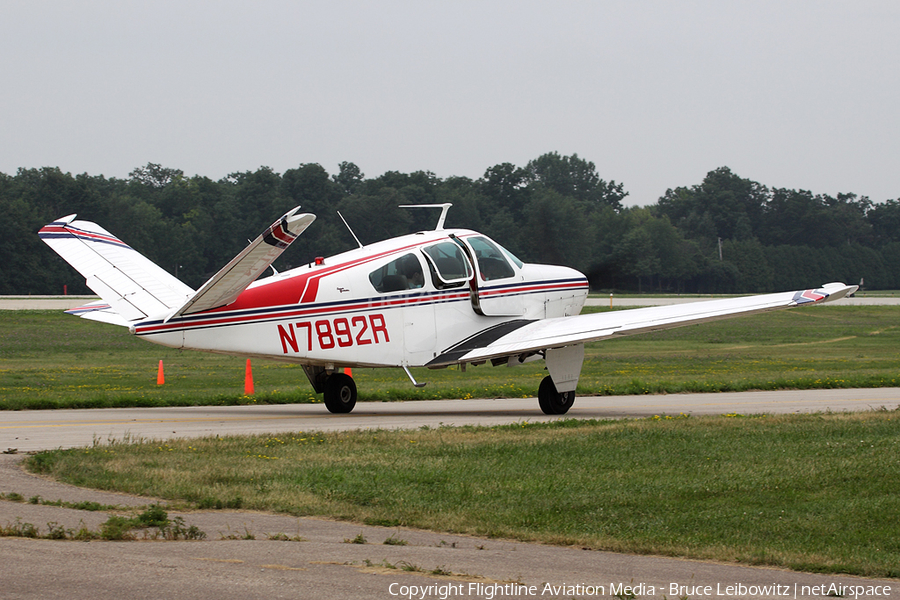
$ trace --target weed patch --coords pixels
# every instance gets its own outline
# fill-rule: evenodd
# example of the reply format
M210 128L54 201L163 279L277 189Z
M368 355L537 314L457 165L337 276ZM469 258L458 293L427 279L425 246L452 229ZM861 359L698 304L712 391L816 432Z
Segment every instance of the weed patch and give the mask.
M46 533L42 533L41 528L31 523L24 523L19 519L0 528L0 536L50 539L55 540L74 540L83 541L100 539L110 541L118 541L143 539L190 540L203 540L207 535L194 525L187 526L181 516L169 520L166 512L158 505L153 505L135 517L127 517L119 515L110 515L106 521L100 525L99 531L91 531L82 523L78 529L67 529L55 522L48 522ZM144 530L141 536L135 530Z
M407 541L399 538L394 535L392 535L384 540L383 544L386 545L404 546L408 544Z

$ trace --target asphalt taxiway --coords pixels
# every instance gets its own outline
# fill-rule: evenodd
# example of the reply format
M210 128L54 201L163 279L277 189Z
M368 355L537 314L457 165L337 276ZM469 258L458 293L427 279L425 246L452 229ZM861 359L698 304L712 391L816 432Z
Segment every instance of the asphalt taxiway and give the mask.
M241 406L0 411L0 450L16 449L20 452L85 446L110 440L187 438L220 435L265 434L304 431L329 431L359 429L409 429L458 425L496 425L527 421L532 422L555 420L560 418L599 419L687 414L691 415L783 413L893 409L900 406L900 388L863 389L789 390L735 393L578 397L571 411L562 417L543 415L534 399L486 399L359 403L351 414L333 415L321 404Z

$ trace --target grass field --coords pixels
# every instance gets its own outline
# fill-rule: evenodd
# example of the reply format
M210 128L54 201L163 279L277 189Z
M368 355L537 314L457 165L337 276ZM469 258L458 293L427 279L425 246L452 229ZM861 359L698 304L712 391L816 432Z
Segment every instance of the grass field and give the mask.
M777 566L806 571L900 578L900 411L876 411L871 413L745 417L658 418L611 422L564 421L496 427L326 433L293 432L270 436L213 438L96 446L92 448L46 452L29 458L30 468L77 485L148 495L198 508L243 508L346 519L376 525L405 526L618 551L679 556Z
M737 391L755 389L900 386L900 306L844 307L822 306L753 316L589 344L578 390L578 395L668 393L687 391ZM299 366L270 361L253 361L256 394L251 398L243 395L244 359L164 348L135 338L123 329L72 317L56 311L0 311L0 409L308 402L319 401ZM426 388L414 389L400 369L354 369L361 401L486 397L533 397L545 372L541 361L515 368L480 366L461 374L457 369L413 371L417 380L428 382ZM156 386L158 360L164 360L166 385Z

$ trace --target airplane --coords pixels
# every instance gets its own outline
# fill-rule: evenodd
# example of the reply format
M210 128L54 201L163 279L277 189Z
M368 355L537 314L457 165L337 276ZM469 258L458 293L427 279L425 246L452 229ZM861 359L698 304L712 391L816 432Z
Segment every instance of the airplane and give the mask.
M76 220L74 213L48 224L38 232L39 237L86 278L86 284L102 299L66 312L85 318L125 327L136 336L169 347L299 363L316 393L324 394L324 404L331 413L351 413L357 401L356 383L344 370L359 367L403 368L414 387L421 387L410 371L410 367L440 368L484 364L513 366L544 359L548 373L537 390L539 408L547 415L563 415L572 407L583 362L585 343L731 317L836 300L855 292L858 286L830 283L815 289L580 315L589 290L587 277L570 267L525 263L485 235L470 230L443 228L451 204L411 205L407 207L441 209L436 228L365 245L343 253L259 279L277 257L313 223L316 217L295 207L272 224L196 291L93 222Z

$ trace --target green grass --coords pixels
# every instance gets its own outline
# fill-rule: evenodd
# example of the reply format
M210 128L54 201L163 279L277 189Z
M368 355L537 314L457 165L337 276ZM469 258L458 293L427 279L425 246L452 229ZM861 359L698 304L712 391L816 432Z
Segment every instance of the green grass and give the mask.
M846 573L879 577L900 577L900 418L898 410L863 413L746 417L656 418L611 422L564 421L485 428L445 428L410 431L364 431L337 433L289 433L273 436L237 437L102 446L45 452L28 458L30 468L77 485L147 495L202 506L221 504L300 515L318 515L376 525L403 526L636 553L647 553L779 566L804 571Z
M579 395L706 391L737 391L755 389L900 386L900 306L846 307L823 306L764 314L589 344L578 390ZM313 393L300 366L254 359L253 368L256 394L252 397L243 396L244 359L161 347L133 337L121 328L75 318L56 311L1 311L0 316L0 409L318 402L322 400ZM362 401L487 397L533 397L545 372L542 361L511 369L484 365L460 373L456 368L441 370L413 369L414 377L429 384L423 389L414 389L400 369L353 369ZM166 385L156 386L158 360L164 360Z
M0 311L0 408L16 409L223 404L245 404L257 401L282 402L313 402L315 397L300 367L269 361L254 361L253 368L258 393L255 399L243 395L245 359L198 352L185 352L148 343L129 334L125 329L75 318L58 311ZM166 385L157 387L156 378L159 359L164 361Z

